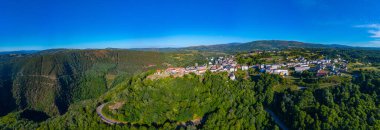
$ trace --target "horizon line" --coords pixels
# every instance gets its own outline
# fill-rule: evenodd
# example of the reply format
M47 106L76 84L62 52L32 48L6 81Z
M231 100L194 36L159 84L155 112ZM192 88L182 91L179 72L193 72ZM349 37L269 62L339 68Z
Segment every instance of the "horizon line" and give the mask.
M293 40L283 40L274 39L270 40L254 40L246 42L232 42L213 44L203 44L195 45L181 46L173 47L169 46L159 47L99 47L89 48L71 47L61 47L45 48L37 49L38 47L34 49L17 49L11 50L13 49L7 50L0 50L0 52L8 52L27 51L35 51L54 50L62 49L71 50L69 49L76 50L93 50L112 49L131 49L129 50L138 49L156 49L171 48L175 49L182 48L190 47L205 46L221 45L228 44L233 44L246 43L260 41L281 41L294 42L298 42L310 44L330 45L339 45L356 48L380 48L380 47L374 46L357 46L344 44L330 43L318 43L308 42Z

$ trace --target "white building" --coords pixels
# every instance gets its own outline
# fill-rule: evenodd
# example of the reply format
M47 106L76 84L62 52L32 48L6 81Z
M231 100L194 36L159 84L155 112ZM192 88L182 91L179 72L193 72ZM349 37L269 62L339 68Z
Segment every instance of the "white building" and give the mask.
M290 74L289 73L288 70L275 70L274 69L273 74L277 74L286 76Z
M280 68L280 65L273 65L268 68L272 70Z
M261 64L259 69L262 69L266 66L264 64Z
M310 67L295 67L295 72L301 73L302 72L310 69Z
M249 67L247 66L242 66L242 70L245 71L243 70L248 70Z

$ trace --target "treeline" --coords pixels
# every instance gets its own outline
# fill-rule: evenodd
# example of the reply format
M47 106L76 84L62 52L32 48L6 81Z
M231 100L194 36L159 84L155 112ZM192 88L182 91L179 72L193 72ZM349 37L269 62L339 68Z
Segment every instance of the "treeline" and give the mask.
M376 50L372 50L350 49L339 49L319 48L296 48L298 49L293 49L275 50L278 52L272 53L274 52L263 51L259 54L253 55L248 55L247 56L248 52L240 53L237 54L237 60L239 64L255 65L256 64L264 64L266 63L265 58L271 58L274 56L279 56L283 59L285 59L291 57L296 58L303 57L306 59L310 60L314 60L323 58L327 58L331 59L336 58L341 58L350 62L362 62L366 63L379 64L380 62L380 51ZM272 65L273 64L279 61L273 61Z
M311 52L315 52L326 57L331 58L337 58L337 55L340 55L341 58L349 61L350 62L360 62L369 63L367 62L374 63L380 63L380 51L378 50L372 50L354 49L310 49Z

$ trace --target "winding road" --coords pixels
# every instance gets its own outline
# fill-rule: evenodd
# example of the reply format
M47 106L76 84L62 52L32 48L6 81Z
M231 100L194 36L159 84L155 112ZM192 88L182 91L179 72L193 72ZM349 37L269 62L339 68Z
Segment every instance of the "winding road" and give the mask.
M106 104L103 104L97 107L96 111L99 116L103 122L104 122L111 125L116 124L127 124L127 122L123 122L108 118L105 116L104 115L102 112L103 107L108 103L104 103Z
M105 103L97 107L96 111L99 116L103 122L104 122L111 125L116 124L126 124L129 122L123 122L108 118L105 116L104 115L102 112L103 107L108 103ZM265 109L265 111L267 111L278 126L283 130L289 130L286 126L279 118L279 117L276 116L274 112L268 109ZM197 120L193 120L190 122L196 125L197 125L201 122L200 121L199 119L195 119ZM184 125L184 124L183 122L182 125ZM187 125L187 124L185 125L186 127Z
M117 120L106 117L102 112L103 107L109 103L105 103L101 105L96 108L96 111L98 115L101 119L104 122L111 125L118 124L128 124L128 122L117 121ZM186 127L190 125L197 125L201 124L201 118L196 118L198 119L194 119L186 122L178 122L178 124L184 127Z

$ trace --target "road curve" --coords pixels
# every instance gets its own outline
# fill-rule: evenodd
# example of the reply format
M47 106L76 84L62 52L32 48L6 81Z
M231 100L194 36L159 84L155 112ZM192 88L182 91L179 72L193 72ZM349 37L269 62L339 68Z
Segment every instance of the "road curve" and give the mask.
M126 124L129 122L123 122L108 118L107 117L103 115L102 111L103 107L108 103L105 103L97 107L96 111L99 116L103 122L104 122L111 125L116 124ZM279 117L276 116L271 110L267 109L264 110L266 111L270 114L272 118L279 127L283 130L289 130L286 126L279 118Z
M127 122L123 122L108 118L105 116L104 115L102 112L103 107L108 103L105 103L97 107L96 111L99 116L103 122L104 122L111 125L116 124L127 124Z

